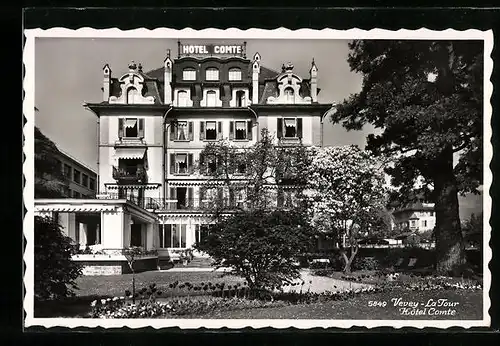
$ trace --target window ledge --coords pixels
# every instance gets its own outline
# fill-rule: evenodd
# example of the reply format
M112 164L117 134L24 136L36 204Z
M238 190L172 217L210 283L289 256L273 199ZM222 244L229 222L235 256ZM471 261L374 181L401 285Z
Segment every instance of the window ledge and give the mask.
M177 139L173 140L173 142L190 142L193 140L175 140Z
M247 139L233 139L233 141L238 142L248 142L251 140Z

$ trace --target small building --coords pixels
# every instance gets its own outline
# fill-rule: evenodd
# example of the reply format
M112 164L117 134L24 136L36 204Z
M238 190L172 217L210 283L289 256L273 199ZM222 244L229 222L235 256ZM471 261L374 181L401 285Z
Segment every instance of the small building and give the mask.
M57 162L68 184L64 189L63 194L68 198L84 199L95 198L97 189L97 173L90 167L60 149L57 155Z
M393 211L393 213L395 228L402 231L407 230L413 232L422 233L427 231L431 231L435 228L436 221L434 208L434 204L428 203L423 203L419 202Z

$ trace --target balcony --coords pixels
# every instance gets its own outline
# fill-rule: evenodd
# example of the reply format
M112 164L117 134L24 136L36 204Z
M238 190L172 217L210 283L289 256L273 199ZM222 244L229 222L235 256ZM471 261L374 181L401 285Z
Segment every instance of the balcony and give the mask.
M147 184L147 176L146 172L143 168L139 166L134 170L129 170L122 168L113 166L113 177L118 183L123 184Z

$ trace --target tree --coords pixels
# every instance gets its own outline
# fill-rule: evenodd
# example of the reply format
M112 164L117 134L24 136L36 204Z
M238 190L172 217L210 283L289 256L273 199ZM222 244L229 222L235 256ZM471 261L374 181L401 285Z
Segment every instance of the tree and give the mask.
M76 248L72 243L72 239L66 236L62 232L61 227L53 218L35 216L34 244L34 262L35 266L34 275L35 273L34 282L35 297L40 300L49 299L56 299L74 295L73 289L77 288L75 281L82 273L81 266L76 262L72 261L71 256L76 253Z
M468 245L476 246L482 249L483 243L483 212L478 215L472 213L470 218L464 221L462 225L462 232L465 240Z
M261 210L254 209L241 211L220 220L210 227L210 233L195 247L209 254L214 260L214 264L218 266L227 266L233 269L232 274L244 277L251 289L259 289L279 287L286 281L299 277L299 269L295 264L296 256L308 249L313 238L311 229L302 214L281 210Z
M383 172L378 162L368 152L362 151L356 146L343 146L320 148L316 150L308 170L309 178L309 189L308 194L311 205L310 209L312 226L333 237L340 246L340 252L344 261L344 272L350 273L352 263L359 249L357 239L362 234L372 236L384 230L387 226L386 219L382 211L386 201L386 195Z
M219 190L210 196L204 196L205 199L212 201L206 205L207 212L219 216L225 211L241 210L243 207L247 209L274 209L276 199L282 197L284 188L291 188L296 196L295 201L300 205L302 193L306 180L306 167L308 166L309 158L306 148L300 143L294 146L285 146L277 145L274 137L270 135L267 129L262 129L260 141L249 147L235 147L230 141L224 140L207 144L200 155L200 161L198 165L198 173L208 179L202 193L211 188ZM243 193L246 204L238 206L236 193Z
M67 180L63 175L57 159L57 155L59 151L54 143L48 138L35 126L35 148L34 158L35 162L34 166L35 170L35 198L53 198L64 197L63 187L68 186Z
M393 165L387 169L397 190L391 196L403 204L413 202L416 196L435 203L436 219L436 232L437 272L445 274L465 264L465 255L458 211L458 193L476 192L482 178L483 76L483 47L481 41L373 41L361 40L350 42L348 60L351 70L363 74L363 83L361 92L352 95L337 107L337 111L330 116L333 123L342 123L346 129L359 129L368 122L381 130L381 134L368 136L367 148L376 154L393 158ZM458 157L458 163L454 166L454 155Z

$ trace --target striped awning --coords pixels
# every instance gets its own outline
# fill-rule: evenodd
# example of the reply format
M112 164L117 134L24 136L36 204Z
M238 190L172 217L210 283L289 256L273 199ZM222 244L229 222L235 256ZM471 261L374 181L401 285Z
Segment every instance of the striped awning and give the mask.
M115 210L115 206L105 205L43 205L39 206L35 206L35 211L38 212L94 212L107 211L111 211Z
M126 119L125 124L124 123L125 128L132 128L136 126L137 120L138 119Z
M286 127L295 127L296 123L295 124L295 119L285 119L284 122Z
M157 189L161 185L159 184L142 184L144 185L138 184L130 184L132 185L127 184L123 184L119 185L115 184L105 184L107 190L117 190L120 188L125 189L143 189L152 190Z
M147 148L133 148L127 147L129 148L116 148L115 151L115 156L119 159L143 159L145 155L146 149Z
M240 130L245 131L246 129L246 123L244 122L237 121L236 124L236 130Z

